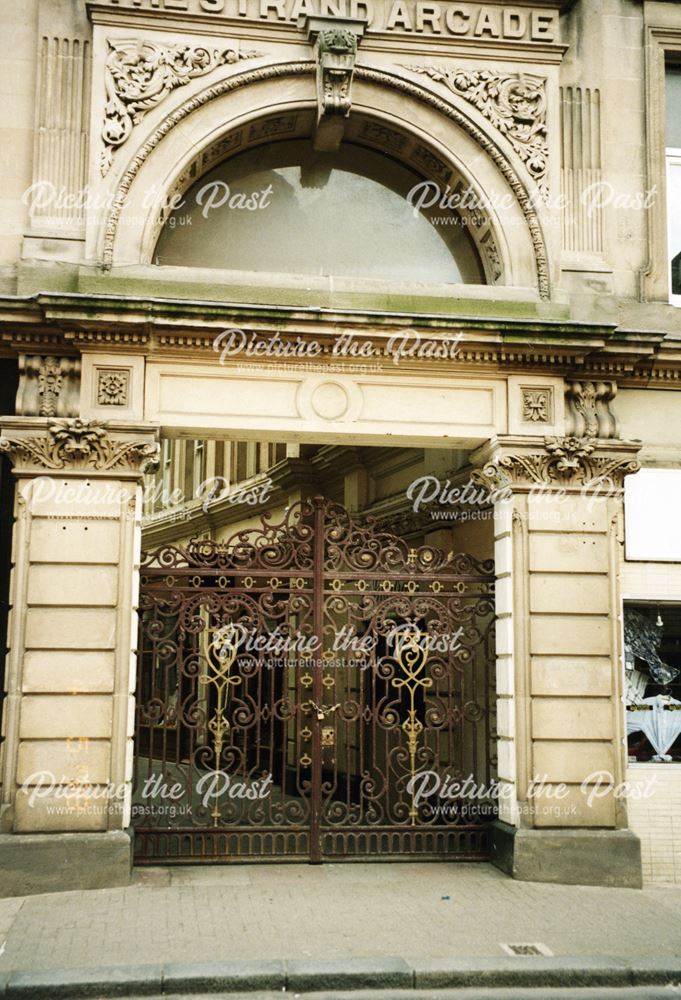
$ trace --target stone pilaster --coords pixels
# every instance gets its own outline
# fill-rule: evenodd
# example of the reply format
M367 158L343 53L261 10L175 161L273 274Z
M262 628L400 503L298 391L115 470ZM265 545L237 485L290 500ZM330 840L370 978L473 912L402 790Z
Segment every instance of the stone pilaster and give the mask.
M624 475L637 470L636 455L641 443L593 438L508 438L494 440L474 454L475 481L490 488L495 501L495 558L497 578L497 674L500 794L500 819L496 832L496 864L518 877L546 881L640 885L640 861L637 838L627 831L625 799L621 789L625 764L624 725L621 697L619 566L622 525L622 487Z
M142 425L63 419L17 417L1 420L0 450L9 456L17 480L8 638L9 650L1 768L2 780L0 853L10 851L4 893L38 891L123 881L129 868L128 836L132 756L135 628L139 561L142 476L157 462L156 428ZM23 860L16 880L12 877L19 835L35 856L28 875ZM90 850L101 847L100 862L86 868L74 863L71 851ZM61 865L54 865L54 836L62 835ZM53 838L23 836L50 833Z

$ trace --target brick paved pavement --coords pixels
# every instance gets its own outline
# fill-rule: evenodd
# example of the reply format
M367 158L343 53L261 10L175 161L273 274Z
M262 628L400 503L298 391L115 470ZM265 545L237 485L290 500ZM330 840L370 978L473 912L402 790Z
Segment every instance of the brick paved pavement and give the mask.
M131 887L45 895L0 901L0 972L169 962L238 959L352 958L398 956L408 960L505 955L501 942L541 942L557 956L576 955L654 958L681 956L681 894L677 888L615 889L514 882L489 865L479 864L402 864L259 865L209 868L144 869L137 871Z

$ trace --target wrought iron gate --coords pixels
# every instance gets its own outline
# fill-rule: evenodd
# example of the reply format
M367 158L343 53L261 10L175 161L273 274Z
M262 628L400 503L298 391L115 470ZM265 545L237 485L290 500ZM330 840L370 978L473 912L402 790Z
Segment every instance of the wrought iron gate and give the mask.
M489 787L493 763L493 564L423 546L415 549L370 521L359 525L341 506L320 498L293 506L279 525L264 516L261 527L245 529L223 543L203 539L142 554L133 815L137 863L226 862L257 858L289 860L376 856L380 857L487 858L490 808L479 808L480 785Z

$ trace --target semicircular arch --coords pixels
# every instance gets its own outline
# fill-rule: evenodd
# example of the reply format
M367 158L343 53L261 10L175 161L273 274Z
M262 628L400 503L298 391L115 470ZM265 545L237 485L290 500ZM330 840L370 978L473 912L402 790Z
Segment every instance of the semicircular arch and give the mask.
M542 299L550 297L546 246L535 201L518 173L492 138L461 109L419 85L381 68L358 65L353 86L353 110L348 123L347 137L397 157L441 189L444 195L468 191L473 223L469 227L480 253L488 283L537 288ZM100 259L106 269L122 264L149 263L172 197L186 190L205 172L236 151L263 142L309 134L316 107L312 61L269 65L232 75L182 103L153 130L120 175L99 244ZM162 201L149 204L148 191L159 192Z

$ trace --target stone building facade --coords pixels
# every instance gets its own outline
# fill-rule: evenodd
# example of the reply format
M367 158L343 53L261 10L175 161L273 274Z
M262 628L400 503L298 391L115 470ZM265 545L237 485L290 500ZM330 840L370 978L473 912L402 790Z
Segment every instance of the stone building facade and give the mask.
M681 543L677 526L681 459L681 230L681 5L665 0L540 1L511 4L406 0L25 0L5 5L3 48L3 235L0 240L1 506L7 641L0 753L0 861L4 893L125 883L132 859L225 861L275 854L304 858L411 853L447 859L449 842L413 832L422 818L404 788L446 733L461 776L479 748L467 725L485 716L486 775L498 781L498 815L470 850L518 878L632 886L681 877L679 754L657 731L673 731L681 618ZM312 558L306 519L322 518L322 495L337 505L320 550L355 531L361 559L329 582L330 590L361 589L381 565L385 593L418 594L489 583L451 553L466 552L493 577L496 648L471 640L469 661L490 680L467 701L438 708L447 667L417 696L413 671L401 679L412 697L387 714L365 704L367 735L353 712L359 690L334 705L322 679L294 672L282 726L268 731L287 746L276 782L299 781L294 838L253 847L258 816L195 818L200 834L142 829L134 820L140 781L160 767L164 780L200 771L179 729L208 741L204 769L227 770L226 744L253 780L238 717L229 714L214 678L227 679L224 645L194 686L187 651L172 699L166 685L155 722L150 709L163 649L147 654L137 627L156 584L170 593L193 565L200 592L249 594L265 571L260 515L303 518L274 540ZM413 482L427 478L486 491L488 518L466 516L466 499L432 501L449 519L413 509ZM327 767L371 745L375 766L396 756L395 783L379 803L370 765L349 763L328 814L322 798ZM296 579L293 562L268 586L293 616ZM251 563L224 542L237 532L256 532ZM182 720L178 705L190 687L204 722ZM244 838L206 841L209 832L242 823ZM154 563L147 555L163 545L186 560ZM368 800L363 841L351 824ZM399 611L415 629L431 612ZM212 626L205 612L196 657ZM207 480L230 489L199 494ZM639 630L625 642L626 614ZM227 569L214 577L206 553ZM325 642L321 617L309 627Z

